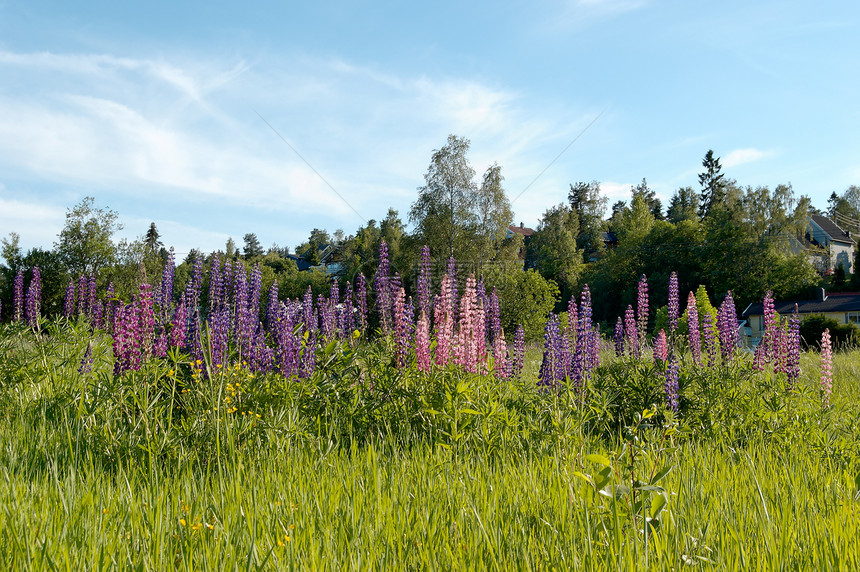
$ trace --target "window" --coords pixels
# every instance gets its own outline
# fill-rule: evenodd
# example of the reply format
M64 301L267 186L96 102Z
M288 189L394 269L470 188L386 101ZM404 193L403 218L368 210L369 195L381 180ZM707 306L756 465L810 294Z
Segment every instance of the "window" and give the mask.
M855 312L846 312L846 323L851 323L860 325L860 310Z

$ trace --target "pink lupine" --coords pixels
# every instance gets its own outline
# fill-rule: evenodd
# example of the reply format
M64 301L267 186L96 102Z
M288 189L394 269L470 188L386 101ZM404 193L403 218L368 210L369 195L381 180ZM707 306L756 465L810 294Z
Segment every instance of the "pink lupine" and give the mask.
M507 348L504 335L504 331L500 330L493 343L493 360L494 376L499 379L508 377Z
M643 273L637 287L637 307L636 320L639 343L640 347L644 343L649 317L649 301L647 279Z
M459 330L455 352L457 363L470 373L477 373L477 345L475 337L475 310L477 294L475 288L476 284L474 275L470 275L466 283L466 287L460 301L460 311Z
M662 362L666 362L668 358L668 347L666 334L664 330L660 329L656 338L654 348L654 359Z
M454 351L455 342L454 335L455 323L452 299L454 295L453 275L447 274L442 277L441 292L434 307L434 312L437 344L435 360L437 365L444 366L451 361Z
M411 333L409 330L409 321L407 315L407 309L405 291L401 286L395 293L393 311L395 346L395 358L397 367L401 368L406 366L410 347L410 341Z
M625 327L625 337L628 355L638 359L640 355L639 337L637 331L637 325L634 316L634 312L632 306L628 305L625 315L624 323Z
M426 313L422 311L416 326L415 352L416 356L416 365L419 370L426 373L430 370L430 331L429 321Z
M830 397L832 390L832 349L829 328L823 332L821 342L821 388L824 406L827 407L830 403Z

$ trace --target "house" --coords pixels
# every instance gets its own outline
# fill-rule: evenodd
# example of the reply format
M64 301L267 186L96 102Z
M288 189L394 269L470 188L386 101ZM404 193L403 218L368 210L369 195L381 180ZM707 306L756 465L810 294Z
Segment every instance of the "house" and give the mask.
M528 239L537 232L533 229L528 227L524 227L524 223L520 222L519 226L511 225L507 227L506 237L507 239L511 238L516 234L523 236L524 240Z
M811 315L822 315L835 320L841 324L855 323L860 326L860 293L827 293L822 287L817 298L812 300L786 301L775 301L774 306L775 311L782 316L790 316L796 305L801 319ZM746 319L748 323L747 335L751 336L754 344L760 339L764 328L763 303L757 302L749 305L742 313L742 317Z
M824 258L825 268L818 268L823 272L831 271L841 265L847 274L855 272L853 265L856 242L849 231L844 230L831 220L821 215L810 214L805 239L811 245L823 248L827 254Z

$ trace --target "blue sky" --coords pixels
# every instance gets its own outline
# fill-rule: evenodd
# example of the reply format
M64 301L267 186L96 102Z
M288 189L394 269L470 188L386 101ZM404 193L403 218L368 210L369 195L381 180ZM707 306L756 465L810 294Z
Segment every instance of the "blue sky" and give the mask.
M788 183L823 209L829 194L860 182L860 2L771 1L710 3L649 0L578 0L534 2L272 2L245 6L221 2L0 2L0 235L18 231L23 247L51 246L63 223L65 211L87 194L121 214L123 238L141 236L154 220L166 242L182 253L195 246L209 252L254 231L263 245L297 245L314 227L353 233L367 219L381 219L391 205L405 221L432 154L452 132L472 140L471 161L479 176L494 160L500 164L516 219L534 227L546 208L565 200L570 182L598 180L611 201L629 198L629 188L644 178L665 202L680 185L698 188L697 175L708 148L721 157L726 175L747 186ZM342 201L259 117L263 116L347 201ZM590 124L587 130L528 188L529 183Z

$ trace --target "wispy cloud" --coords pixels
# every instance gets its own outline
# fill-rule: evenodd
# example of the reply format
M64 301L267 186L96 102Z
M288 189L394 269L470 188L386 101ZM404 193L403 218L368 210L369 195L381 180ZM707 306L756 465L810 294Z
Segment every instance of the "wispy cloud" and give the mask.
M769 157L773 153L769 151L764 151L752 148L734 150L725 155L721 160L721 164L726 167L732 167L760 160Z

